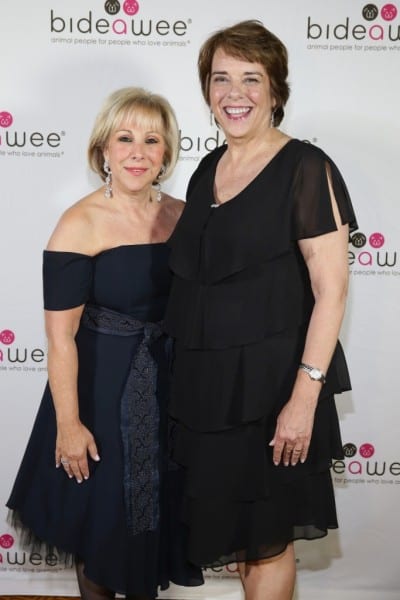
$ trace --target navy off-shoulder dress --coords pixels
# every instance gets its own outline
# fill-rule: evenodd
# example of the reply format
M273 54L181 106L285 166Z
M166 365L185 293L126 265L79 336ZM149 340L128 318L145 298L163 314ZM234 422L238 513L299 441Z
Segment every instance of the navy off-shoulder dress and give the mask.
M101 459L99 463L90 461L90 479L80 484L69 479L62 468L56 470L54 460L56 432L55 414L50 389L47 385L26 451L8 503L12 521L21 528L25 544L33 548L44 543L63 556L74 555L84 562L86 575L95 582L119 593L155 597L159 587L166 589L170 581L182 585L199 585L202 581L201 571L186 561L186 530L180 519L182 486L181 471L168 457L169 432L166 413L170 370L170 339L162 332L159 321L163 318L171 280L166 243L122 246L106 250L93 257L78 253L45 251L43 268L45 308L49 310L63 310L86 304L76 338L79 360L78 392L80 419L94 435Z
M199 565L219 565L233 561L256 560L280 554L289 542L299 538L312 539L326 535L328 529L338 527L330 470L332 458L342 458L342 446L334 395L350 389L349 375L341 345L337 344L319 399L308 458L305 463L294 467L274 466L270 446L279 413L290 396L302 356L306 334L314 302L308 271L298 245L298 240L336 231L328 186L327 167L330 173L342 223L348 223L351 231L357 226L347 189L335 164L321 149L292 138L246 188L228 202L215 206L214 181L217 164L227 147L222 145L204 158L190 181L185 209L171 240L171 266L174 276L165 322L166 329L176 340L170 412L176 423L174 438L174 457L186 470L184 519L189 528L189 559Z

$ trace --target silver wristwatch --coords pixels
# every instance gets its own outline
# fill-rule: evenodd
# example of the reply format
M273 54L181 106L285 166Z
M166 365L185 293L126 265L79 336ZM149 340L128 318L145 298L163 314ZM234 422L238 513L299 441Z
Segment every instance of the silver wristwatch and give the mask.
M321 382L323 385L326 381L326 378L323 372L319 369L315 367L308 365L304 363L300 363L299 368L300 369L308 373L308 374L312 380Z

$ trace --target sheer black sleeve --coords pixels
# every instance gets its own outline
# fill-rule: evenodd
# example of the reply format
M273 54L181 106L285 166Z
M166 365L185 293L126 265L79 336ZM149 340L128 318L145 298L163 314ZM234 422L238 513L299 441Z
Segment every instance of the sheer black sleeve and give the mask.
M331 180L332 185L342 224L348 223L351 232L358 228L348 190L342 176L335 164L324 152L312 145L304 144L301 157L298 162L294 175L292 193L293 206L292 219L292 239L297 240L321 235L337 229L333 213L328 182L328 176Z

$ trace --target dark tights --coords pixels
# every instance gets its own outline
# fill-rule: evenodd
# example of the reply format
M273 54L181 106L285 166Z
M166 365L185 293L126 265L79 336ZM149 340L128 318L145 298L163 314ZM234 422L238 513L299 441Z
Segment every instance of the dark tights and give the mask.
M86 577L84 573L84 563L76 561L76 571L77 577L80 593L82 600L98 600L115 599L115 592L111 591L106 588L95 583Z
M75 564L78 583L82 600L100 600L115 599L115 592L108 589L95 583L86 577L84 573L84 563L80 561L76 560ZM126 600L153 600L148 597L140 595L126 595Z

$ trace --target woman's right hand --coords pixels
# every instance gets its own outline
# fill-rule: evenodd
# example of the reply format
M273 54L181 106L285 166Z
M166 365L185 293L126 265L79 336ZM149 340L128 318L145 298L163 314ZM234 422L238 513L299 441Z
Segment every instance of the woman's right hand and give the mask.
M89 478L88 454L95 462L100 460L94 438L90 431L79 421L70 424L58 426L56 443L55 458L57 468L62 466L67 474L70 478L74 477L78 483Z

